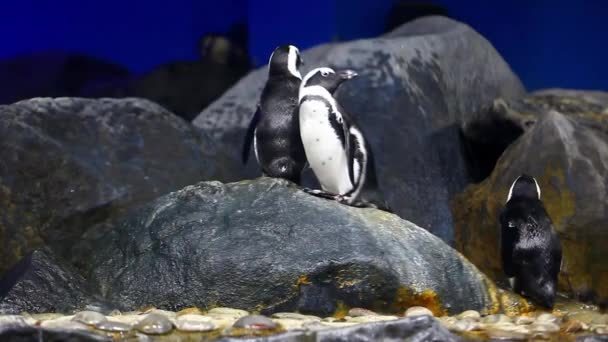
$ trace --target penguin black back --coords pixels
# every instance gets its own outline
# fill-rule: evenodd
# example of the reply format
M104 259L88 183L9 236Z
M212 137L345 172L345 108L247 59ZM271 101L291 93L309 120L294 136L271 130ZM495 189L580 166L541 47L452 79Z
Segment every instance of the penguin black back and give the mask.
M503 270L514 282L513 286L515 291L544 307L553 308L562 256L562 252L559 239L555 231L551 220L540 199L540 188L534 178L524 174L516 179L510 189L506 204L500 215L501 235L501 250Z
M271 56L269 63L268 80L262 92L258 106L247 132L243 149L243 162L247 161L251 144L253 141L256 157L264 175L272 177L284 178L299 184L301 174L306 162L305 155L299 134L298 107L298 92L301 81L301 76L298 69L302 61L297 48L290 45L277 47Z

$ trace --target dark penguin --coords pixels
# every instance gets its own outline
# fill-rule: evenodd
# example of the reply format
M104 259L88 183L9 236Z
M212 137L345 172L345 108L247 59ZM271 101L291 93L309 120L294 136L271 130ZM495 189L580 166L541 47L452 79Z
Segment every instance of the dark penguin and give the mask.
M276 48L270 59L268 80L263 90L258 106L247 131L243 148L243 163L247 162L252 141L254 145L255 154L264 176L287 179L300 185L301 173L306 163L305 153L301 141L299 133L298 108L298 93L301 80L301 76L298 69L302 62L298 49L294 46L288 45Z
M557 289L558 275L560 271L562 256L562 252L559 239L553 227L552 222L545 209L540 199L541 191L535 179L527 175L522 175L516 179L510 189L506 204L500 215L501 233L501 245L502 263L504 271L510 280L515 291L528 298L539 305L549 308L553 307Z
M374 207L385 210L390 210L378 188L372 152L362 133L350 116L338 103L332 95L342 83L357 76L353 70L347 70L336 72L329 68L318 68L307 74L302 82L299 95L300 101L299 113L300 133L307 159L324 191L315 190L310 192L316 195L332 198L349 205L365 207Z

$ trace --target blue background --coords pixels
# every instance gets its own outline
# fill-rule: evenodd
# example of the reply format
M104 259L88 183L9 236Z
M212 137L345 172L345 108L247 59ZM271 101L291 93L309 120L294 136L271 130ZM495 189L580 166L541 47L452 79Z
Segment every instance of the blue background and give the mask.
M389 9L394 1L388 0L321 0L299 1L273 0L264 1L230 0L217 1L187 0L105 0L101 1L49 0L2 0L0 6L2 17L0 21L0 59L34 51L57 50L86 53L126 66L134 72L144 72L164 62L197 58L197 41L204 33L225 31L235 22L246 19L249 30L249 47L256 64L264 64L274 46L287 42L306 48L323 42L372 37L382 32ZM466 22L490 40L530 90L549 87L559 87L608 90L608 0L553 1L545 0L477 1L438 0L433 2L444 6L451 17Z

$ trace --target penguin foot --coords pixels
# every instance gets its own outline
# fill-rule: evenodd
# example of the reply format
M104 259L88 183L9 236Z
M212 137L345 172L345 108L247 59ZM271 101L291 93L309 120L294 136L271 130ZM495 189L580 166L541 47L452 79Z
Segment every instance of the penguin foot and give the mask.
M336 200L336 197L339 196L322 190L315 189L303 188L303 191L314 196L323 198L328 199Z

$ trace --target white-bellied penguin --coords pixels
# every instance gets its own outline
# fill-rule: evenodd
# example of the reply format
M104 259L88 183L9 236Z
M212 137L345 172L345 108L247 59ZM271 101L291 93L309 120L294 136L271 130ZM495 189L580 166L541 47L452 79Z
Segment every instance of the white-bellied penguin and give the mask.
M315 190L309 192L316 195L332 198L344 203L355 206L372 207L391 211L378 188L373 156L369 145L366 141L361 130L355 123L349 114L339 104L333 96L334 93L343 82L355 78L358 74L352 70L342 70L337 72L330 68L318 68L309 72L304 78L301 85L299 95L300 102L299 111L300 133L308 162L321 185L323 191Z
M245 138L242 154L243 162L247 162L252 142L257 160L265 176L287 179L299 185L302 171L307 163L299 132L298 107L298 94L301 81L301 75L299 70L302 60L298 49L292 45L285 45L275 49L270 58L268 69L268 79L263 90L255 113L249 125Z

